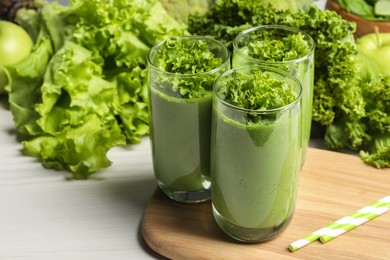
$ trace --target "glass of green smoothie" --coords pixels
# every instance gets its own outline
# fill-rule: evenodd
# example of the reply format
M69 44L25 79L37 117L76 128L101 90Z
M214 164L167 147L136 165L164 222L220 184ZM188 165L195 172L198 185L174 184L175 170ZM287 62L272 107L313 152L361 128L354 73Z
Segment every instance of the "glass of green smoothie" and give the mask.
M302 96L302 146L301 151L302 159L301 161L303 166L307 154L310 138L312 119L312 108L314 80L314 60L315 44L313 39L307 34L297 29L291 27L275 25L265 25L248 29L237 35L233 42L233 50L232 67L234 68L251 64L257 64L271 66L284 70L295 76L300 80L303 89Z
M230 68L230 59L229 52L223 44L211 38L199 36L183 36L167 39L157 44L151 48L148 54L149 82L150 110L150 133L154 173L159 186L166 195L175 201L193 203L209 200L211 196L210 187L210 145L213 83L217 76Z
M212 121L211 164L212 204L214 217L221 229L230 236L240 241L251 243L266 241L272 239L286 229L294 213L300 167L300 154L301 138L300 127L301 96L302 88L300 82L289 73L276 68L256 65L241 67L227 71L217 78L214 87L214 96Z

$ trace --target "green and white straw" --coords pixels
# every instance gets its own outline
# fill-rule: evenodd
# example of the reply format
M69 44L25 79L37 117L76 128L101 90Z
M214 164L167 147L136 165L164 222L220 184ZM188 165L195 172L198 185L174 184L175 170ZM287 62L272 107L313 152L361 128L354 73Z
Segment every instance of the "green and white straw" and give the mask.
M328 231L320 236L320 242L325 243L353 229L377 217L378 216L383 214L390 210L390 196L387 196L367 206L362 208L355 212L351 214L332 223Z
M362 208L355 212L332 223L294 242L289 245L289 250L293 252L319 239L323 244L355 228L381 215L390 210L390 196L387 196L367 206Z

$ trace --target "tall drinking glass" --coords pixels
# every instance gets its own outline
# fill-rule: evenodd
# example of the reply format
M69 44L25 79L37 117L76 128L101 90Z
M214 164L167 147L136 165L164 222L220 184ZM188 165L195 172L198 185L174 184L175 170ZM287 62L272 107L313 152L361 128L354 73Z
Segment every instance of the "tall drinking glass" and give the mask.
M233 42L233 51L232 68L254 64L265 65L275 67L287 71L299 79L302 85L303 90L302 95L302 133L301 164L303 165L305 160L310 139L314 81L314 58L315 44L313 39L307 34L297 29L285 26L271 25L266 25L248 29L237 35Z
M301 85L299 81L289 73L271 67L252 66L233 69L226 72L216 79L214 90L213 117L212 126L211 159L212 207L215 220L223 231L233 238L245 242L260 242L272 239L286 229L294 213L300 167L300 111ZM255 80L257 73L265 73L270 77L261 81ZM246 106L248 100L260 107L252 105ZM246 84L246 89L241 88L239 84ZM281 102L286 96L290 97ZM276 85L280 86L276 92ZM269 103L274 105L269 108ZM269 90L274 88L275 92Z
M228 50L223 44L210 38L198 36L183 36L165 40L152 47L148 54L150 107L150 133L154 172L159 186L165 194L175 201L193 203L200 202L210 199L211 195L210 188L210 146L212 99L212 89L215 78L230 67L230 59Z

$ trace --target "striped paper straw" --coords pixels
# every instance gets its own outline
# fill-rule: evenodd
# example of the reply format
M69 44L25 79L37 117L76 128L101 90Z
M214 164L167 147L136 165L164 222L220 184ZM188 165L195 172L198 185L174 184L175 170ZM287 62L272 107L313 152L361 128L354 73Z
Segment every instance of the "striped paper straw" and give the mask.
M326 235L339 225L340 224L334 223L332 223L324 227L313 232L300 239L295 241L289 245L289 250L293 252L305 246L318 240Z
M314 242L319 239L323 243L324 243L368 221L390 210L390 196L387 196L361 209L324 227L300 239L295 241L289 245L289 250L293 252L309 244Z
M320 235L320 242L325 243L353 229L381 215L385 213L390 210L390 196L387 196L367 206L362 208L355 212L330 224L327 231Z

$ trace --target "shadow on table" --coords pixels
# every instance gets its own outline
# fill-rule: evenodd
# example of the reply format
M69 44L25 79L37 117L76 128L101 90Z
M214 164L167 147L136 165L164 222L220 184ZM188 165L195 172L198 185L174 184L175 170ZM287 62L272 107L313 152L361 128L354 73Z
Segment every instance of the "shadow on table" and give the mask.
M144 211L157 187L155 179L152 176L151 178L139 180L128 184L127 189L128 187L127 196L128 200L125 201L131 202L133 206L139 207L142 212ZM155 259L167 259L154 251L147 245L142 235L141 226L142 219L143 213L140 219L137 232L139 245L143 248L147 254Z
M124 203L123 207L125 207L129 210L128 214L134 214L134 211L142 212L138 221L137 238L140 247L152 258L161 260L166 259L162 256L158 254L149 247L144 240L141 230L141 223L144 211L157 187L156 182L154 178L153 173L147 172L139 172L137 176L133 176L132 178L125 181L120 181L120 180L112 182L108 189L110 189L109 193L113 196L111 199L115 199L118 203Z
M137 209L143 211L150 199L153 193L156 188L156 182L153 177L149 174L145 174L145 176L132 176L124 181L123 178L118 178L118 180L111 181L110 185L107 186L111 189L109 192L118 203L123 203L131 210Z

